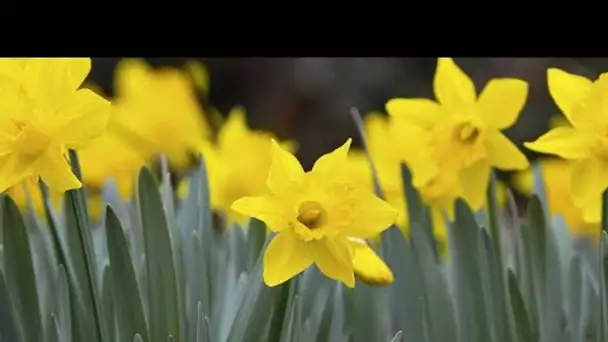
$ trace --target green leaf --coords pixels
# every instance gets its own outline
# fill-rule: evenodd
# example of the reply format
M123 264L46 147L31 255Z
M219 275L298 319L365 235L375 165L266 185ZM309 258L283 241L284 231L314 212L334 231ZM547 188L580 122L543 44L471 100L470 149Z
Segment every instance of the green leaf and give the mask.
M251 219L247 230L248 240L249 261L248 270L251 270L255 265L257 261L263 246L266 239L266 228L265 224L261 221L256 219Z
M11 198L3 195L3 210L2 231L3 235L4 271L6 275L6 283L17 321L22 342L40 342L43 338L42 324L32 256L27 231L17 207Z
M136 334L133 339L133 342L144 342L141 336L142 335Z
M107 264L102 274L102 296L102 300L103 306L102 306L104 318L106 333L105 335L113 341L116 340L116 315L114 302L113 297L113 291L111 275L111 266Z
M398 342L402 341L402 331L400 331L402 330L398 331L396 335L391 339L391 342Z
M88 211L84 189L80 188L75 190L70 190L66 192L66 199L65 203L66 211L66 218L76 226L76 231L78 234L78 247L72 245L71 247L81 249L85 268L85 274L82 285L89 288L90 300L92 305L94 328L100 342L110 342L105 335L104 320L101 305L99 291L97 287L98 281L97 276L98 274L95 261L95 256L91 234L91 228L88 221ZM72 170L77 177L82 181L82 177L76 152L70 149L69 156ZM83 337L87 339L93 338L92 336ZM71 229L69 223L67 229Z
M232 324L230 333L226 342L257 341L262 341L267 326L270 322L272 315L272 309L280 289L275 287L271 288L264 284L262 279L263 265L262 258L259 258L257 263L248 278L249 283L245 294L241 302L237 313ZM264 251L268 243L269 239L266 240Z
M430 335L430 341L436 341L438 342L450 340L457 336L457 331L453 304L449 295L446 280L441 272L442 266L436 258L436 251L433 250L431 241L425 231L429 232L432 230L430 218L428 216L428 210L421 208L424 214L418 224L412 223L410 227L412 238L412 246L419 262L426 292L425 297Z
M207 316L204 316L203 307L202 303L198 302L197 308L198 316L197 314L196 335L196 342L211 342L210 322Z
M582 307L582 292L583 284L582 265L580 256L576 255L570 260L568 283L568 323L570 335L570 341L575 342L584 342L582 331L580 324Z
M11 302L10 301L10 297L3 272L0 269L0 341L6 341L4 342L15 341L19 341L19 330L16 319L14 316L14 310Z
M149 170L145 167L140 171L139 182L139 198L146 256L146 264L148 287L149 317L150 335L152 342L165 342L165 337L170 335L176 336L179 342L180 331L179 314L176 278L172 248L167 224L160 195L158 191L157 184Z
M57 316L60 327L60 341L72 341L72 323L71 314L70 297L69 286L65 268L61 265L59 265L58 270L56 284L57 282Z
M120 341L127 341L138 332L143 337L145 341L150 341L143 306L141 299L134 268L131 260L127 242L121 224L112 208L109 205L106 210L106 228L108 251L110 264L111 280L113 288L115 310L118 329L118 337Z
M484 291L481 281L480 268L478 256L479 244L479 228L473 214L468 206L462 199L457 199L455 207L455 222L449 229L451 259L454 275L455 294L457 318L461 331L460 341L481 342L489 341L491 337L488 327L488 318L485 310Z
M516 278L513 272L509 270L508 273L508 285L511 305L515 322L515 326L518 337L517 341L526 342L535 342L536 340L533 335L525 305L518 287Z

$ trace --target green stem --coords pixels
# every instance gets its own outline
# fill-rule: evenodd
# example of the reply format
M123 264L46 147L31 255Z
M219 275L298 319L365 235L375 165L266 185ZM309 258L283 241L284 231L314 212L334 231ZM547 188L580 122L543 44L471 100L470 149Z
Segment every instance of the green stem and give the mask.
M276 299L270 326L268 342L279 342L281 339L285 318L287 318L289 310L289 306L290 292L290 288L293 287L293 291L296 291L295 287L297 284L296 279L299 275L294 278L280 285L277 296L280 297Z
M70 202L73 207L76 216L79 236L84 255L88 278L88 283L92 296L92 301L94 308L94 317L99 341L104 342L108 341L105 335L106 330L104 329L103 314L99 292L96 280L97 276L95 261L95 257L93 249L91 232L87 223L88 215L86 206L84 188L73 190L68 191ZM78 179L82 181L82 176L77 156L75 151L70 150L69 154L72 170Z

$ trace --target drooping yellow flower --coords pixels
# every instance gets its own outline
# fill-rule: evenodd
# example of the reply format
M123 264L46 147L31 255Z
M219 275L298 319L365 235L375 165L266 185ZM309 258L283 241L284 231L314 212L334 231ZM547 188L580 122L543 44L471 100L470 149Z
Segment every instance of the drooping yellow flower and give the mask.
M594 82L581 76L571 74L558 69L550 68L547 74L549 91L554 101L572 126L554 128L533 142L524 144L527 148L539 152L558 156L574 163L570 184L570 188L575 205L583 210L583 217L586 222L597 223L601 221L601 194L608 186L608 105L608 73L603 74Z
M276 141L272 140L272 162L267 181L269 192L261 196L240 198L233 205L233 209L244 215L257 218L266 223L267 227L278 234L271 240L264 255L264 282L270 286L276 286L288 280L314 264L328 277L342 282L349 287L354 287L355 282L353 261L356 257L355 246L351 238L369 238L375 236L390 226L396 219L397 211L388 204L375 196L369 190L356 187L345 175L346 160L351 141L350 138L344 145L334 151L319 158L310 172L305 172L297 159L290 153L281 148Z
M544 158L539 161L540 166L547 198L547 204L552 215L562 215L565 221L573 235L582 236L595 236L600 231L600 227L599 223L586 223L583 219L582 210L575 206L570 189L570 185L572 174L573 162L557 158ZM517 191L526 196L531 196L533 190L534 178L533 169L528 170L516 173L513 177L513 186Z
M386 106L387 112L391 115L405 120L427 134L429 140L410 147L416 149L418 154L425 153L430 161L425 163L412 163L416 186L420 186L433 179L439 173L453 173L460 184L462 196L474 210L480 209L483 205L492 167L503 170L522 170L528 167L528 160L519 150L501 131L513 125L524 105L527 97L528 86L525 81L510 78L492 79L478 97L473 82L455 63L451 58L439 58L434 80L434 91L437 101L419 98L410 99L398 98L390 100Z
M391 284L394 280L394 276L391 270L366 242L362 239L349 239L353 242L354 250L353 268L355 276L363 282L370 285L382 286Z
M153 69L142 60L134 59L125 59L117 67L115 88L116 92L115 103L118 112L115 118L115 131L119 133L139 150L146 153L147 159L162 153L166 155L172 165L178 168L184 168L190 165L192 155L198 152L210 136L211 131L198 100L195 90L184 71L174 68Z
M68 149L78 150L103 133L112 109L109 102L87 89L79 89L91 67L90 58L31 58L17 59L5 58L0 61L0 192L16 185L27 177L40 178L54 191L62 192L81 187L81 183L72 172L67 155Z

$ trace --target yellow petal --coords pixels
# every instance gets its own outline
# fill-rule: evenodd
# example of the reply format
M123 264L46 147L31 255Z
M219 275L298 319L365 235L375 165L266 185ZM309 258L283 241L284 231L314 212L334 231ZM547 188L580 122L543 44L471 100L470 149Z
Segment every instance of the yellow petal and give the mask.
M592 81L582 76L571 74L556 68L549 68L547 71L547 79L549 91L555 103L568 119L573 126L577 126L573 119L572 110L576 104L583 100L590 90L592 85Z
M486 193L489 180L490 179L491 169L490 165L485 161L480 161L465 169L461 170L459 174L462 190L462 195L465 200L473 210L479 210L485 202Z
M586 133L581 132L571 127L558 127L551 130L540 137L536 141L524 143L525 148L538 152L556 155L565 159L579 159L589 157L592 152L593 137Z
M380 233L388 228L391 224L395 223L399 212L386 202L376 196L372 192L365 190L355 190L352 195L353 206L352 219L350 227L349 226L347 235L358 238L370 238Z
M344 167L345 167L348 153L352 140L350 137L343 145L331 152L320 157L315 163L313 167L312 172L315 176L320 178L333 177L339 176Z
M89 73L91 68L91 62L90 58L32 58L27 60L25 67L24 85L30 97L36 99L45 99L51 101L58 101L61 99L58 98L75 91L80 87Z
M314 262L322 273L328 277L342 282L348 287L353 288L355 284L353 265L354 250L350 243L344 238L329 238L327 237L319 240L313 240L308 243Z
M600 197L606 186L608 173L597 159L588 158L577 161L574 165L571 177L570 190L572 194L574 202L580 207L584 206Z
M82 184L74 174L66 157L59 146L50 146L36 161L34 165L35 171L48 186L52 190L60 192L64 192L68 190L80 188Z
M521 80L504 78L502 79L493 79L489 81L481 93L478 100L478 107L481 111L482 118L490 126L500 129L504 129L513 125L516 121L519 114L525 105L528 93L528 83Z
M601 196L597 196L594 200L590 200L589 203L584 204L581 208L581 210L584 222L591 224L597 224L601 223L602 211L602 201ZM594 233L596 234L600 231L599 229ZM594 238L597 236L595 234Z
M288 221L290 218L290 213L282 206L274 200L266 196L260 196L258 197L244 197L234 202L230 208L235 211L248 217L254 217L262 221L267 225L269 229L275 232L279 232L289 226ZM291 214L291 216L295 216L295 214Z
M31 175L32 162L33 162L32 158L15 153L13 153L0 157L0 192L3 192L21 182L22 180Z
M276 194L286 194L293 193L294 188L300 183L304 175L304 171L301 165L295 156L285 150L273 139L271 143L272 153L272 163L268 175L267 184L269 189Z
M365 283L371 285L383 286L391 284L394 280L394 276L391 270L375 252L365 241L360 242L353 242L354 250L354 255L353 264L355 276Z
M461 69L452 58L439 58L433 84L435 96L440 103L449 107L456 107L474 103L477 96L474 83Z
M217 140L220 147L227 146L232 142L237 142L247 133L248 129L246 121L244 108L237 106L232 108L226 120L218 134ZM241 149L246 147L241 146Z
M528 161L525 155L505 136L497 131L495 132L490 132L487 138L488 160L491 166L501 170L523 170L529 167Z
M430 99L418 98L414 98L410 99L406 98L396 98L388 101L385 107L388 114L392 116L402 118L416 125L423 127L429 127L436 123L440 119L441 107L438 103Z
M20 83L23 81L24 73L24 68L25 64L20 61L19 59L15 58L0 58L0 75L7 76L14 80L15 82Z
M86 89L81 89L76 92L58 112L55 118L56 122L59 126L56 132L69 149L79 149L85 147L94 139L100 136L106 128L110 116L111 110L110 102L101 97L90 90Z
M189 74L192 79L194 84L198 90L205 94L208 94L209 90L210 79L208 70L204 64L200 62L195 60L190 60L185 65L185 71Z
M114 85L115 89L115 93L121 97L128 98L136 97L139 95L145 95L148 82L148 76L151 68L144 59L134 58L127 58L121 60L117 65L115 71L115 80Z
M264 282L269 286L276 286L281 284L303 271L312 265L313 259L306 243L290 231L285 231L276 235L269 244L264 255L264 267L263 274Z

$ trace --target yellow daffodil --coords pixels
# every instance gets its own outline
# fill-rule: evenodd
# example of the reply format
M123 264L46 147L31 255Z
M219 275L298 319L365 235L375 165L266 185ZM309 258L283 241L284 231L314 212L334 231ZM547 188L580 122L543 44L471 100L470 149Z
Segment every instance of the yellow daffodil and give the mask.
M523 80L504 78L490 80L478 97L472 81L455 63L451 58L439 58L434 80L434 92L437 101L420 98L398 98L390 100L385 107L390 115L402 118L428 135L428 141L421 141L410 148L427 155L428 162L419 164L411 162L416 185L433 180L438 173L453 173L461 186L461 195L475 211L483 206L492 167L503 170L522 170L528 167L528 161L520 151L501 131L513 125L524 105L527 97L528 85Z
M106 126L111 110L110 103L90 90L79 88L90 71L91 63L90 58L31 58L17 59L5 58L0 61L0 192L16 185L27 177L40 178L48 185L51 190L60 192L81 187L81 183L72 172L67 156L68 149L80 149L102 134Z
M353 268L355 276L363 282L367 284L379 286L391 284L394 280L394 276L391 270L366 242L362 239L349 239L353 243L354 251Z
M241 214L259 219L264 222L271 231L278 233L271 241L264 254L264 282L270 286L276 286L288 280L314 264L328 277L342 282L349 287L354 287L355 281L353 260L356 256L356 243L351 238L365 239L375 236L390 226L396 219L397 211L388 204L375 196L368 190L357 187L344 176L348 151L351 143L350 138L345 144L334 151L319 158L315 163L311 171L305 172L299 162L292 154L281 148L277 142L272 139L272 162L267 181L269 192L261 196L240 198L233 205L233 209Z
M185 71L175 68L153 69L142 60L132 59L127 59L120 62L117 68L115 89L116 93L115 102L116 107L119 112L116 116L113 130L121 135L140 151L146 153L146 157L150 158L158 154L165 154L172 165L177 168L184 168L190 165L192 155L200 150L210 136L211 131L198 100L197 94Z
M570 161L557 158L544 158L539 161L547 198L547 204L552 215L562 215L565 221L573 235L582 236L595 236L600 231L600 227L599 223L586 223L583 219L583 215L581 210L574 203L570 188L572 169L574 164ZM534 182L534 176L532 168L528 170L516 173L513 177L513 186L517 191L526 196L531 196Z
M554 128L533 142L524 144L527 148L539 152L555 155L574 163L571 175L570 188L575 205L582 209L584 221L591 223L601 222L601 194L608 186L608 105L608 73L603 74L594 82L582 76L574 75L552 67L547 74L549 91L553 99L568 121L572 126Z

